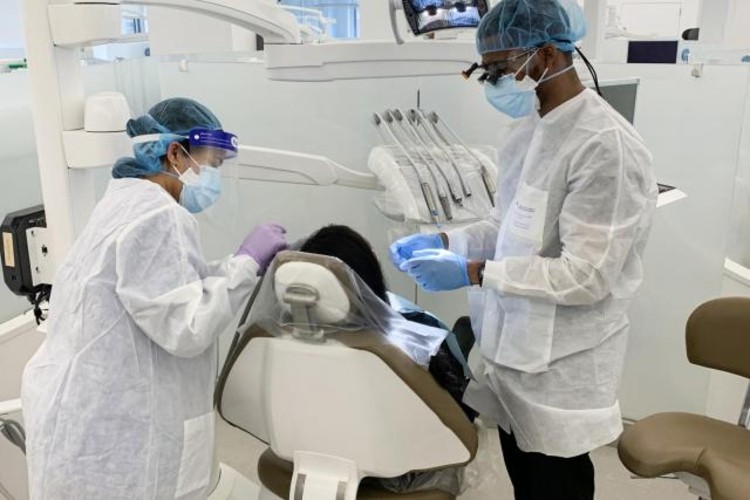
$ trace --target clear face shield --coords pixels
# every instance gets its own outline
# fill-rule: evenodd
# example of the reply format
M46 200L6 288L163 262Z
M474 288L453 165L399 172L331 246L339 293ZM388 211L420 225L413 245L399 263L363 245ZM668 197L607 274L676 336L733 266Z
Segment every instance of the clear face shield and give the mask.
M191 160L189 164L195 176L191 174L181 176L181 179L188 178L186 184L186 194L196 189L205 193L211 198L210 203L194 213L200 224L211 233L217 231L223 235L233 235L236 240L236 223L238 219L238 140L235 135L219 130L197 128L190 131L187 137L189 147L186 152ZM196 178L200 187L187 187Z

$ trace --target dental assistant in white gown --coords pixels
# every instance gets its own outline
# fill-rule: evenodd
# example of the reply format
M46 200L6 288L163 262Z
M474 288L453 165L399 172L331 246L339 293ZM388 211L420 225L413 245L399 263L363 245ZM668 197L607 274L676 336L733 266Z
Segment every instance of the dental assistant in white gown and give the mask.
M212 463L214 427L213 395L216 372L216 342L247 298L275 253L286 247L283 228L275 225L256 226L235 254L216 262L206 262L200 249L197 220L192 216L216 202L221 192L221 166L237 155L237 138L223 131L217 118L200 103L176 97L158 103L145 116L129 121L126 128L134 143L134 158L122 158L113 168L113 180L57 274L53 284L47 338L24 369L22 399L26 427L30 494L32 499L132 499L207 498Z

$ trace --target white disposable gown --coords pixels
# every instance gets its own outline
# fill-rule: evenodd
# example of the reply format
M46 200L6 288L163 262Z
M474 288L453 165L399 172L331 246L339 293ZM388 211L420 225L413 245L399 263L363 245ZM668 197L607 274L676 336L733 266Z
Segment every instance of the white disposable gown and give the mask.
M650 154L635 129L593 91L586 90L541 118L536 114L521 121L512 131L499 155L500 176L495 208L487 219L461 230L449 232L450 249L473 259L487 259L483 287L470 290L473 326L478 335L484 365L477 375L478 382L470 384L464 400L479 411L494 417L505 431L514 433L521 450L565 457L580 455L616 439L622 430L617 393L625 354L628 328L627 309L643 278L642 258L656 205L657 189Z
M206 264L200 249L196 220L161 187L145 179L113 180L86 227L57 274L53 287L47 338L26 367L23 377L22 398L26 427L30 493L32 499L135 499L206 498L210 478L213 449L213 395L216 372L216 342L256 283L257 265L250 257L241 256Z

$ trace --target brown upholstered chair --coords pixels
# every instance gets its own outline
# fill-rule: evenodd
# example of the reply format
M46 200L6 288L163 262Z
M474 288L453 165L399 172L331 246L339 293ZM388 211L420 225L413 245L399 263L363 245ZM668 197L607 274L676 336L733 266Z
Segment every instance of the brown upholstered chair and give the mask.
M625 431L618 446L621 461L632 472L640 476L652 478L672 473L685 473L702 478L709 486L711 498L715 500L750 500L750 431L743 426L731 424L704 416L684 413L661 413L641 420ZM693 312L687 323L686 336L688 358L691 363L750 378L750 298L722 298L705 303Z

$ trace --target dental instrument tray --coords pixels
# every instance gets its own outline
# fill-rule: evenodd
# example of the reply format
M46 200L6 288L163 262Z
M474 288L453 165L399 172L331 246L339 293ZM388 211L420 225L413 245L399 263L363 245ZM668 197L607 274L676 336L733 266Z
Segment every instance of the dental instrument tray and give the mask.
M458 226L473 222L487 216L494 205L495 186L497 181L496 152L492 147L469 147L437 113L414 109L407 111L396 109L373 114L373 121L385 142L371 151L368 163L369 168L384 188L383 192L375 197L375 203L380 212L390 221L420 226Z

